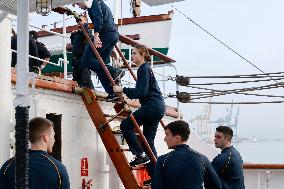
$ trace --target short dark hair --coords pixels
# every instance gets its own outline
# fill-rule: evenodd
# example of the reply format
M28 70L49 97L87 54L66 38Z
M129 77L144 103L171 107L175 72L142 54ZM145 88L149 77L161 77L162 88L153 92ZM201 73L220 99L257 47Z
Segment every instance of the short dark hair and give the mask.
M174 136L179 135L181 138L183 142L187 141L189 137L190 133L190 131L189 124L186 122L182 120L177 120L179 121L175 121L170 123L166 126L165 127L165 131L166 129L170 130L170 131L173 135Z
M217 132L221 132L222 133L231 141L233 137L233 131L230 127L226 126L218 126L216 129Z
M36 39L38 38L38 35L36 31L30 31L29 33L30 37L34 37L32 38Z
M31 119L29 123L29 139L31 143L35 143L39 141L40 141L41 138L43 133L52 127L53 127L53 123L49 120L45 118L40 117L36 117L32 119Z

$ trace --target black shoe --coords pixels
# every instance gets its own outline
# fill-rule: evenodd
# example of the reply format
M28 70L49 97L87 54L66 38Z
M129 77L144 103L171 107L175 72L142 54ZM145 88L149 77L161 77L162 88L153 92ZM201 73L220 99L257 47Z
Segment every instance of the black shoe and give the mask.
M150 163L150 160L146 154L143 158L143 156L138 154L138 155L135 156L133 160L129 163L131 167L139 166L140 165L144 165Z
M119 70L116 71L113 75L113 79L114 81L121 80L121 78L125 75L125 71L119 69Z
M119 100L119 98L117 94L115 93L111 94L109 94L106 99L107 102L113 102Z
M151 186L152 181L151 177L150 179L146 180L143 182L143 186Z

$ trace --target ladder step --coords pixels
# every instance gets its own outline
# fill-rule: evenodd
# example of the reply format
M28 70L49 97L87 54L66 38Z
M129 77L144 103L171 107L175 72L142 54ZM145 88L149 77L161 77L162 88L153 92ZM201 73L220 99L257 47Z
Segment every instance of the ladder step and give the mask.
M120 145L121 149L121 150L126 151L130 151L128 146L126 145Z
M151 189L151 186L143 186L142 189Z
M113 120L119 120L120 121L127 118L128 117L122 116L116 116L117 117ZM106 117L112 118L115 117L115 115L105 114L103 115Z
M122 135L122 132L119 130L114 130L111 132L115 135Z
M129 164L123 149L118 142L117 137L120 137L114 135L110 125L103 123L107 123L106 117L105 117L103 112L98 101L98 99L90 89L83 89L82 93L82 98L92 120L100 136L112 161L123 184L126 189L140 189L142 188L139 184L134 175L132 171L129 167Z
M133 170L142 170L146 169L146 166L144 165L139 165L141 166L131 167L129 167Z

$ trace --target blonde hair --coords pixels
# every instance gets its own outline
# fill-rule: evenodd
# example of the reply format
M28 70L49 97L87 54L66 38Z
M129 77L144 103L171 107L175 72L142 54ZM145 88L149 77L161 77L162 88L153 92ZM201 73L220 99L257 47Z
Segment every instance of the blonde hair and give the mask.
M136 48L140 54L140 55L144 57L145 61L151 61L151 57L147 47L144 45L138 45L134 46L135 50Z

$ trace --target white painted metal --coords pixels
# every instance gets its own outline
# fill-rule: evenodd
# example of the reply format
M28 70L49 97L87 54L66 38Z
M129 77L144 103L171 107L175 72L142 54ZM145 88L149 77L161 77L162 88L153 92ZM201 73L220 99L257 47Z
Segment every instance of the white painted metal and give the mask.
M64 64L64 79L67 79L67 62L68 64L67 59L66 43L66 39L67 38L63 37L63 48L62 46L63 50ZM65 14L63 14L63 35L66 36L66 29L65 18Z
M152 54L150 58L151 58L151 68L153 71L154 67L154 56Z
M120 18L121 6L121 0L114 0L113 9L113 15L115 24L118 24L118 19Z
M263 169L245 169L244 172L245 185L246 189L283 189L284 183L283 179L284 177L284 169L267 169L269 170ZM269 174L267 174L267 171L269 171Z
M157 6L167 4L178 2L183 1L185 0L142 0L143 2L151 6Z
M25 1L18 1L16 6L20 7L17 12L17 17L19 18L17 24L17 51L18 49L17 58L17 63L16 70L17 68L16 89L16 93L17 95L14 101L15 108L17 106L26 107L30 105L30 102L28 94L28 65L29 61L28 57L29 51L29 27L28 29L29 21L29 0Z
M48 63L49 64L51 64L57 66L61 66L60 62L56 63L55 63L48 61L47 61L43 59L41 59L37 57L31 56L33 55L28 55L29 58L32 58L40 61L44 61ZM12 52L18 53L18 51L11 49Z
M151 48L168 48L169 46L170 35L171 33L172 20L167 20L165 21L150 22L144 23L139 23L119 26L118 29L119 33L123 35L127 35L140 34L140 38L138 42L147 46ZM128 49L127 45L123 44L121 44L121 48L124 49Z
M132 46L129 45L128 50L129 55L128 62L127 62L130 66L131 69L132 61L131 60ZM130 81L132 80L132 76L130 72L128 74L128 81L129 81L128 85L129 89L131 86L131 82Z
M1 146L0 151L0 166L9 158L10 152L9 148L10 138L10 120L12 109L12 104L11 81L11 51L9 50L11 45L11 21L5 17L0 23L0 42L1 40L0 47L0 68L1 72L0 77L0 102L1 106L0 121L0 142Z
M179 116L178 114L178 119L182 118L181 117L180 103L178 99L177 100L177 104L176 109L177 107L178 112ZM168 64L170 67L174 68L175 72L175 75L178 75L178 71L175 65L173 64ZM180 85L176 84L176 91L179 91L179 86Z

